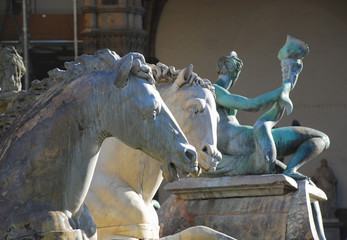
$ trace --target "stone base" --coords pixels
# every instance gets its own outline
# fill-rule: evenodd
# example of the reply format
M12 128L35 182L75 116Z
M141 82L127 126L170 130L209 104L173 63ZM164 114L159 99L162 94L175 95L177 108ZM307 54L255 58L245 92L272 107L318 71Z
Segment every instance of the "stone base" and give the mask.
M166 190L174 194L162 206L158 212L161 229L161 236L171 235L192 226L204 225L238 239L319 239L315 226L311 206L311 202L327 199L323 191L308 184L306 180L295 182L292 178L279 174L277 175L260 175L214 178L189 178L166 185Z
M340 240L340 228L344 225L337 219L323 219L324 229L326 235L326 239L329 240Z

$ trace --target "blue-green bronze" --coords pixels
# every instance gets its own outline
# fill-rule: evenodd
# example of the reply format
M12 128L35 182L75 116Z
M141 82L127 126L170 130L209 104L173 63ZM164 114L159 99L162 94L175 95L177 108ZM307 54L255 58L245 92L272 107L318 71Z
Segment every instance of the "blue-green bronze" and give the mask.
M287 38L287 40L285 44L280 50L278 54L278 59L282 61L282 60L289 59L303 59L309 52L309 48L307 44L300 40L288 35Z
M329 147L330 143L328 136L320 131L311 128L298 126L294 126L275 128L274 127L281 119L286 110L289 115L294 107L289 97L289 93L294 87L303 66L302 59L308 51L307 45L297 41L293 38L288 37L287 42L280 51L279 58L281 60L283 84L277 89L254 98L250 98L230 93L229 88L233 86L237 80L242 68L243 64L234 51L228 56L221 57L218 62L217 72L219 75L217 80L214 85L215 87L217 109L220 115L220 121L218 125L218 149L223 153L223 158L214 174L220 176L227 175L231 176L236 175L276 173L276 165L283 167L283 174L300 180L307 177L297 172L298 168L303 165ZM238 110L243 111L256 112L271 107L257 120L253 126L247 126L239 123L236 116ZM286 157L292 155L287 166L276 160L279 158Z

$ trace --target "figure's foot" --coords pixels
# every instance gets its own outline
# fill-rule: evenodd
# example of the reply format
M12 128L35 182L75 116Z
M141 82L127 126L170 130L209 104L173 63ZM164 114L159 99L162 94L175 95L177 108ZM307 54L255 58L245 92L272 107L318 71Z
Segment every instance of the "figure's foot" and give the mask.
M307 176L297 172L285 170L283 173L283 174L292 178L296 180L307 180L311 179Z

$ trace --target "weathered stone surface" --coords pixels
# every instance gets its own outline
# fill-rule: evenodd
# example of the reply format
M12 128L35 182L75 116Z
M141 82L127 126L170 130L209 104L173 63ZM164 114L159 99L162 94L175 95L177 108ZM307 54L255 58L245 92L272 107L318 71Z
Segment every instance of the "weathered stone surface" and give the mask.
M168 184L166 189L177 195L172 195L162 206L158 212L161 229L161 237L179 232L191 226L202 225L210 227L216 230L239 239L318 239L312 215L311 202L324 199L324 194L320 189L313 187L308 187L307 181L300 181L298 184L292 179L283 175L262 175L258 176L247 176L225 177L217 179L212 178L184 179L176 183ZM200 194L190 193L188 189L198 188L202 193ZM219 193L222 191L231 192L234 188L236 193L223 195ZM283 191L279 193L277 185L282 186ZM179 182L182 186L180 190L178 186ZM215 190L216 194L212 194Z
M22 76L25 74L26 69L22 60L22 57L19 55L14 47L5 47L0 50L0 114L6 111L10 104L12 100L16 97L16 93L22 89L21 81ZM0 121L0 126L3 125Z
M16 108L18 115L14 116L8 128L4 128L0 125L0 159L0 239L36 239L42 236L47 239L81 239L80 235L83 234L83 239L95 239L96 228L93 218L84 203L92 178L100 148L104 140L112 136L135 148L140 149L157 159L164 159L165 170L175 169L175 165L184 172L198 173L195 148L188 143L183 133L154 86L153 76L142 55L137 53L131 53L121 58L115 53L108 50L99 50L92 56L84 55L67 64L67 70L58 70L49 72L51 81L39 81L25 95L36 94L40 87L49 89L33 98L29 105L24 107L25 111ZM114 71L103 71L110 62ZM47 84L52 81L56 82L49 88ZM170 174L174 171L165 174L170 180ZM8 112L4 114L12 116L13 112Z
M297 183L291 178L281 174L276 175L266 175L266 177L259 178L259 176L255 175L225 177L210 179L212 178L199 178L199 181L189 178L183 179L181 181L170 184L165 187L166 190L173 193L181 198L185 200L198 199L221 198L251 196L265 196L282 195L297 188Z

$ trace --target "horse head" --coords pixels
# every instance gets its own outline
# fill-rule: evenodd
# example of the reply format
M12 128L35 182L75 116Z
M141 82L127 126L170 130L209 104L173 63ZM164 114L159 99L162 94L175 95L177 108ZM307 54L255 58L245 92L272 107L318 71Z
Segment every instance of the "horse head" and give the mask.
M32 97L36 91L33 87L25 96L34 99L15 116L11 124L5 131L1 138L0 147L1 152L0 161L0 223L0 236L11 239L16 238L40 236L53 231L66 231L82 228L87 232L95 228L92 217L88 214L79 220L80 213L84 211L83 203L91 183L102 142L109 137L115 137L131 147L142 150L158 160L163 159L164 175L168 181L173 181L177 176L176 167L185 172L194 173L198 172L198 165L195 148L189 144L181 129L156 90L152 73L141 54L131 53L121 59L112 54L107 55L110 61L96 60L97 64L93 70L78 62L84 60L89 61L90 56L81 57L78 61L67 64L67 70L58 70L51 72L49 79L32 83L39 88L43 88L52 83L50 88L36 97ZM22 229L23 224L30 224L30 228ZM32 226L33 219L39 223ZM24 102L22 97L15 100Z
M217 149L217 124L219 120L219 115L216 110L216 106L211 83L206 79L202 79L192 72L194 66L190 65L179 72L178 76L171 86L162 93L162 96L165 102L169 107L187 137L189 142L197 149L199 165L206 171L214 171L221 157L221 153Z
M197 173L198 169L198 164L196 158L196 153L194 147L188 144L187 140L172 114L163 101L154 85L154 79L150 67L146 64L144 59L141 54L130 53L122 58L118 68L117 74L114 83L120 92L121 98L117 107L117 111L121 111L122 120L117 128L122 130L117 137L126 144L136 149L140 149L154 158L160 160L165 160L162 165L163 175L166 180L170 182L178 178L176 167L184 172L191 173Z

